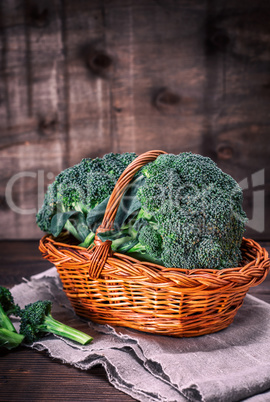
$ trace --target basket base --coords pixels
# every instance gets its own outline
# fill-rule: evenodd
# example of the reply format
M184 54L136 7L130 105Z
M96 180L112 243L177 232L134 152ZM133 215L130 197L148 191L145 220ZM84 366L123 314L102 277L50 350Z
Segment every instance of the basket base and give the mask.
M243 303L242 301L236 305L231 307L225 311L214 314L203 315L203 313L197 313L180 318L176 315L174 319L170 314L170 318L155 316L150 313L136 313L135 311L119 310L112 308L107 308L94 311L89 308L82 305L81 300L69 298L73 308L77 315L89 319L94 322L99 324L131 328L136 330L154 334L171 336L176 337L195 337L218 332L226 328L232 323L237 312Z

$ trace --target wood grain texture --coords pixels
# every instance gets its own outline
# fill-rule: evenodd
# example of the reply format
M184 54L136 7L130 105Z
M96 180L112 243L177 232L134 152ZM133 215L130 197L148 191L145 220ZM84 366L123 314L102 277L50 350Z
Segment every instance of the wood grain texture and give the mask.
M40 207L42 193L55 175L65 168L79 162L82 158L101 156L106 153L132 151L139 153L152 149L162 149L168 152L192 151L213 158L223 170L229 173L238 181L247 183L244 192L244 207L251 222L245 236L257 239L270 239L270 140L269 136L270 72L270 30L269 26L270 8L267 0L239 2L235 0L223 1L204 0L154 1L116 0L112 1L62 0L3 0L0 4L0 217L1 227L0 238L23 239L40 237L41 233L35 225L35 211ZM12 187L12 199L17 209L10 203L5 191L16 174L20 174ZM252 176L263 169L263 183L255 189ZM257 191L261 191L261 204L256 203Z
M88 371L82 371L70 366L62 364L50 358L43 352L37 352L23 348L19 348L18 350L0 355L0 401L4 402L9 401L9 402L64 401L77 402L81 401L94 402L98 401L109 402L131 402L136 400L117 390L108 382L105 371L100 365Z

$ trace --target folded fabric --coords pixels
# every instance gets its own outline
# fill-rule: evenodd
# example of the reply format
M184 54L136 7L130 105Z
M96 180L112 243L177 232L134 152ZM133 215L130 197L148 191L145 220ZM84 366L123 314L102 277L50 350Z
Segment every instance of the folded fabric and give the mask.
M41 274L32 277L30 281L26 281L11 289L15 300L21 307L30 302L42 299L50 299L53 303L53 316L68 324L91 334L95 340L90 345L81 346L65 339L51 335L46 337L30 346L39 350L47 350L49 355L78 368L86 370L97 364L103 364L109 380L115 387L140 401L182 402L186 401L225 402L243 401L254 402L265 402L270 400L270 305L255 298L247 295L233 322L228 328L217 333L191 338L176 338L145 333L121 327L113 328L107 325L101 325L77 318L62 288L56 269L54 267Z

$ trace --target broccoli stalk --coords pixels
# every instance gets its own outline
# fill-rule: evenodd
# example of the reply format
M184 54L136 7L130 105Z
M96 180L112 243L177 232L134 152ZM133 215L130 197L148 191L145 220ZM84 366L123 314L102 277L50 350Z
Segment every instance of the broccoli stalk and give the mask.
M22 342L24 339L24 335L20 334L19 334L15 331L0 327L0 348L3 347L10 350L11 349L18 347Z
M4 328L10 331L16 332L15 328L12 323L9 317L12 314L16 316L18 316L20 312L20 308L18 305L14 303L14 300L10 290L2 286L0 286L0 328Z
M13 297L9 289L1 286L0 289L0 347L4 347L8 349L14 348L20 345L24 338L24 335L18 334L14 326L9 317L11 314L18 315L20 311L19 306L14 303Z
M25 340L28 344L38 340L46 333L51 333L70 339L84 345L88 344L94 339L87 334L75 329L60 322L56 320L52 317L51 312L52 302L48 300L43 301L37 301L33 303L27 304L20 314L21 318L20 333L25 336Z
M162 244L162 240L160 235L158 233L156 224L150 215L141 209L138 214L136 219L133 225L131 220L129 223L129 228L128 232L131 239L124 237L122 241L117 244L117 240L113 240L111 247L119 252L123 253L127 253L136 258L158 264L162 265L162 262L160 258L160 252ZM106 231L105 234L106 237Z
M15 332L16 332L16 330L9 317L6 313L1 304L0 305L0 328L3 328L10 331Z

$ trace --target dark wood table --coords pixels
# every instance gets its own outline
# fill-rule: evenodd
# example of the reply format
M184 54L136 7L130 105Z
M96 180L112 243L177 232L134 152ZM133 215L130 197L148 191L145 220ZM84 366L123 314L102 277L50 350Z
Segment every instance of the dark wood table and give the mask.
M72 401L77 402L81 401L94 402L98 401L123 402L135 401L131 397L117 390L108 382L105 371L100 365L90 370L82 371L51 358L44 352L38 352L28 348L20 347L16 350L0 352L0 401L28 401ZM0 285L8 287L21 283L23 278L29 279L31 275L37 274L51 267L50 263L42 259L38 249L38 241L1 241L0 246ZM265 301L270 303L270 276L260 285L250 290L249 293ZM270 251L270 243L260 243Z

